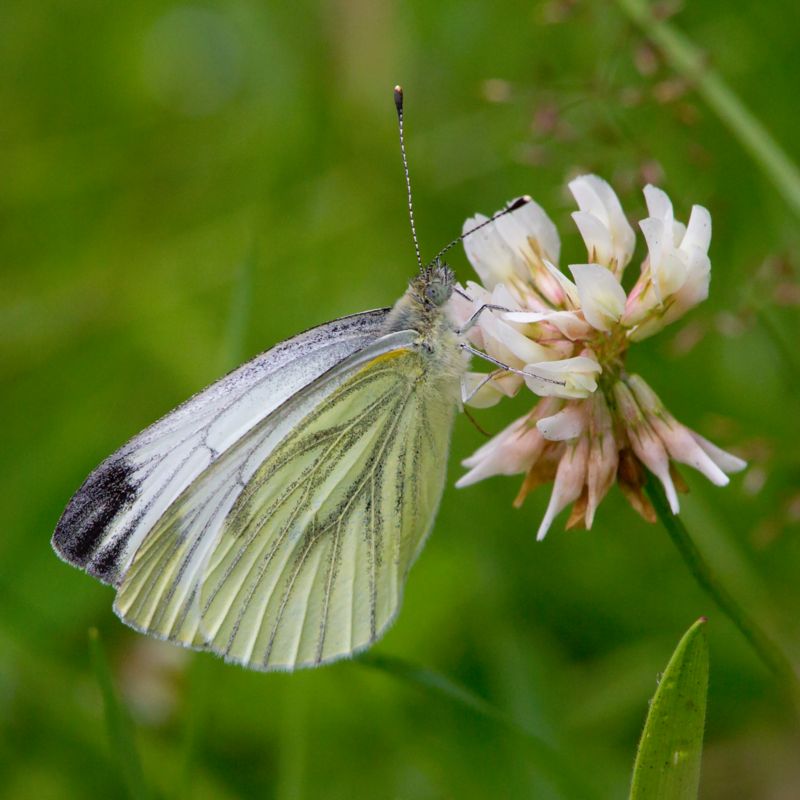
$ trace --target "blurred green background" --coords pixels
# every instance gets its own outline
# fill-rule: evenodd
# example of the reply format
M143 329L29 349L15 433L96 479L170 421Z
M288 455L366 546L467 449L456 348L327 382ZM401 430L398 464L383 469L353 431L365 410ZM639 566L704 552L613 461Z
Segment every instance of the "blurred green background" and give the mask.
M0 468L0 793L5 798L122 798L126 789L106 733L101 698L87 649L87 628L99 627L120 692L133 718L147 783L158 797L375 798L572 797L554 783L535 748L476 712L364 664L346 663L294 675L253 673L141 637L119 623L111 611L113 591L57 560L48 540L64 504L93 466L132 435L231 366L301 329L344 314L393 303L414 270L390 88L400 81L406 88L408 142L421 242L428 256L458 233L464 218L527 191L549 210L562 232L565 263L584 260L564 185L577 171L596 171L611 181L634 219L643 216L642 184L654 180L671 193L680 218L698 201L714 218L712 298L679 323L633 350L630 361L684 423L751 460L750 469L719 490L689 472L683 519L725 583L796 660L800 649L800 486L797 329L797 218L740 144L612 2L548 2L299 0L291 4L235 0L200 4L5 1L0 9L0 413L4 422ZM711 677L701 796L705 798L790 798L800 796L800 735L785 698L739 634L697 587L661 527L643 524L613 489L591 532L563 532L563 515L543 544L533 538L549 492L539 489L519 512L510 508L519 480L496 478L460 492L448 488L431 541L411 574L400 619L373 652L404 658L458 681L549 743L600 798L624 797L648 700L680 634L702 613L710 617ZM774 135L797 157L797 28L786 0L748 4L666 1L658 9L686 32ZM450 470L484 440L463 416L457 421ZM530 394L477 415L494 432L530 405ZM473 277L462 252L450 259L461 280Z

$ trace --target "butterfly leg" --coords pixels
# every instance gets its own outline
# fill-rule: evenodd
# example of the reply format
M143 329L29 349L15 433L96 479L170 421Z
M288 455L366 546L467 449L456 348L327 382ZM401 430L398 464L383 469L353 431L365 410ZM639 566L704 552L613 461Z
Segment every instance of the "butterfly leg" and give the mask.
M484 311L489 310L508 312L511 312L512 310L502 306L494 304L484 304L477 309L461 328L456 331L457 335L461 336L467 333L477 323L480 316Z
M470 390L467 389L465 378L463 376L461 381L462 389L462 404L466 404L488 383L496 377L498 377L503 373L503 369L498 369L486 374L485 378L480 381L477 385Z
M460 347L474 355L499 367L504 371L519 375L523 377L527 376L536 378L545 382L561 386L566 386L566 381L543 376L530 371L520 370L505 364L486 353L475 348L466 343L462 342Z

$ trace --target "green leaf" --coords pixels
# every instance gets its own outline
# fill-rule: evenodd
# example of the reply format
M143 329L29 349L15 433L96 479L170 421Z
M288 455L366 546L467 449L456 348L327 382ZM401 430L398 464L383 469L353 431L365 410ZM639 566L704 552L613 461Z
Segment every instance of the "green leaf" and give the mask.
M97 628L90 628L88 633L91 662L102 694L111 750L117 762L129 795L134 800L146 800L150 797L134 740L133 726L127 711L120 701L115 690L111 672Z
M708 648L705 630L706 618L700 618L681 639L668 664L651 703L635 762L630 796L631 800L686 800L697 797L699 781L704 728L708 679Z

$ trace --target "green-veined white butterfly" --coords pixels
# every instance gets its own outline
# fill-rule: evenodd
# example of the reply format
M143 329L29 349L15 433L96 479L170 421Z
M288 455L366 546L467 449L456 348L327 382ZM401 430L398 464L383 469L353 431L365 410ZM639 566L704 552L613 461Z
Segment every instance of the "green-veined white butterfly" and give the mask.
M381 636L396 615L409 568L420 551L431 528L443 490L450 435L466 367L464 329L458 331L444 310L454 289L454 274L437 258L415 278L393 308L364 312L330 322L280 343L202 391L128 442L94 470L71 500L53 534L53 546L61 557L117 589L114 611L132 628L196 649L209 650L253 669L286 669L323 664L365 648ZM402 92L396 91L402 145Z

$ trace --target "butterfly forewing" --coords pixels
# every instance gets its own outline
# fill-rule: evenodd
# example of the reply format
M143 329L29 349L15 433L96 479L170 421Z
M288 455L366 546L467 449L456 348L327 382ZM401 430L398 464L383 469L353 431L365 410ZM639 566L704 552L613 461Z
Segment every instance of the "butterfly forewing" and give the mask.
M110 457L90 475L68 505L53 536L53 546L62 557L107 582L117 585L149 531L167 514L176 498L232 445L278 407L336 365L377 338L384 327L388 311L384 309L358 314L316 327L278 345L224 377L142 432Z

